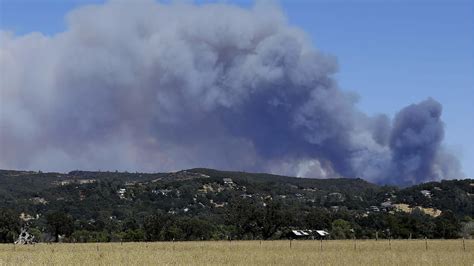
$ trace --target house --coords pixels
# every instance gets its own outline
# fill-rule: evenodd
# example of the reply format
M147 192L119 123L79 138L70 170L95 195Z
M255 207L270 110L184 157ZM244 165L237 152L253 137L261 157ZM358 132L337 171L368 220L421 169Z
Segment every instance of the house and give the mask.
M65 186L71 184L71 180L64 180L60 181L54 181L53 184L56 185L61 186Z
M252 198L253 196L254 195L243 193L245 194L241 194L240 197L244 199L248 198Z
M35 205L41 205L39 204L45 205L49 202L44 199L45 198L39 197L34 197L30 199L33 203Z
M32 216L23 212L22 212L19 217L22 221L26 222L32 220L36 219Z
M371 206L370 205L369 210L374 212L378 212L381 210L376 206Z
M387 210L394 208L391 201L386 201L381 203L381 208Z
M223 178L223 180L224 184L229 185L233 185L234 183L232 179L230 178Z
M226 205L228 204L225 202L222 203L213 203L215 208L221 208L225 206Z
M128 181L127 183L126 181L124 185L127 187L135 186L137 183L137 181Z
M422 190L420 191L422 195L428 198L431 198L432 194L431 196L431 191L427 190Z
M120 199L125 199L125 197L126 189L124 188L122 188L118 190L117 193Z
M92 184L97 182L96 179L78 179L76 182L76 183L81 185L84 184Z
M54 180L53 185L62 186L64 186L72 184L76 184L80 185L87 184L92 184L97 182L97 180L95 179L67 179L69 180L65 180L55 181Z
M166 196L171 192L173 191L169 189L155 189L157 190L152 190L152 192L153 194Z

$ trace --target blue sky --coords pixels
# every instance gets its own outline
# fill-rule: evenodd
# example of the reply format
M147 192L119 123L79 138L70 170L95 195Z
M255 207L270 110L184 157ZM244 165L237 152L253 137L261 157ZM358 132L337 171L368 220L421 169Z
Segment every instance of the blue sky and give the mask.
M392 116L400 109L406 105L432 97L444 104L443 118L446 124L446 144L462 161L463 169L467 176L474 177L474 118L474 1L458 1L392 0L388 1L376 0L341 0L291 1L279 1L291 24L305 30L319 49L338 58L340 69L337 79L343 89L354 91L360 95L359 107L368 114L386 113ZM0 29L13 31L19 36L36 30L50 36L65 30L67 26L64 17L71 10L79 6L104 2L99 0L0 0ZM249 7L253 1L220 1ZM200 3L214 1L196 1Z

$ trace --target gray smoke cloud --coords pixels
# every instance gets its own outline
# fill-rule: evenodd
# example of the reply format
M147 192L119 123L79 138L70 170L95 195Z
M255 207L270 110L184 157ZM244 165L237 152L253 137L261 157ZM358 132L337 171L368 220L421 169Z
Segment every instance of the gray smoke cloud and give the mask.
M357 95L339 89L334 77L337 67L336 59L317 50L303 31L289 25L283 13L275 5L257 4L248 10L225 4L160 4L153 1L111 1L103 5L89 6L75 10L67 16L68 30L50 37L36 32L21 37L5 31L0 33L1 100L0 119L0 168L67 171L72 169L162 171L199 167L268 172L317 178L340 177L360 177L379 183L407 184L460 176L460 167L457 159L442 149L444 126L441 120L441 104L431 99L403 108L392 121L386 114L370 117L356 109Z

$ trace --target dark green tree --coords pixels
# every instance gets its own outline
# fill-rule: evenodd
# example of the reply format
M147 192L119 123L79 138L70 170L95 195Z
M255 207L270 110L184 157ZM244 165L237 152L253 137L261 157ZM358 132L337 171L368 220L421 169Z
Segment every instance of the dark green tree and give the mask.
M286 217L285 213L281 206L281 203L277 202L269 201L260 213L262 214L258 216L259 220L259 225L261 229L261 234L264 239L268 239L275 235L281 228L287 225L288 217Z
M20 231L20 221L17 214L13 211L8 209L3 208L1 209L0 210L0 242L3 243L11 243L13 242Z
M258 237L260 232L259 221L261 214L257 208L256 204L252 200L242 199L235 199L229 203L229 207L226 214L226 223L235 227L236 231L235 232L236 235L230 236L228 237L235 238L254 238Z
M170 223L170 216L161 212L146 217L143 225L144 227L145 239L149 241L153 241L162 240L161 237L161 233L166 224Z
M307 214L305 218L305 222L306 226L310 229L318 230L319 229L329 229L331 224L330 214L326 209L322 208L316 208L318 209L313 209Z
M55 242L59 242L59 235L63 235L68 236L73 232L74 224L72 217L63 212L59 211L58 212L54 212L47 215L46 218L48 228L50 232L55 238Z
M185 235L185 239L188 240L210 240L215 230L213 225L209 222L205 220L197 218L192 218L186 219L188 218L184 219L183 220L183 221L179 223L179 225L182 229Z
M461 223L451 211L447 211L443 213L443 214L436 218L435 223L436 226L434 236L437 238L443 238L448 239L455 238L459 237L459 235L461 228Z
M332 222L332 224L331 237L335 239L343 239L352 238L353 236L352 226L350 222L340 219L338 219Z

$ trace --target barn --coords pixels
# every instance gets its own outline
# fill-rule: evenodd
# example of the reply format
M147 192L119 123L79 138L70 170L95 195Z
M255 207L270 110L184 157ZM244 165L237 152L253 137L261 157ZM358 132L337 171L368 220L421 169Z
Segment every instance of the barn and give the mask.
M290 235L289 233L290 238L295 239L326 239L329 235L329 233L327 231L323 230L309 230L305 229L303 230L299 230L293 229L295 230L291 230Z

